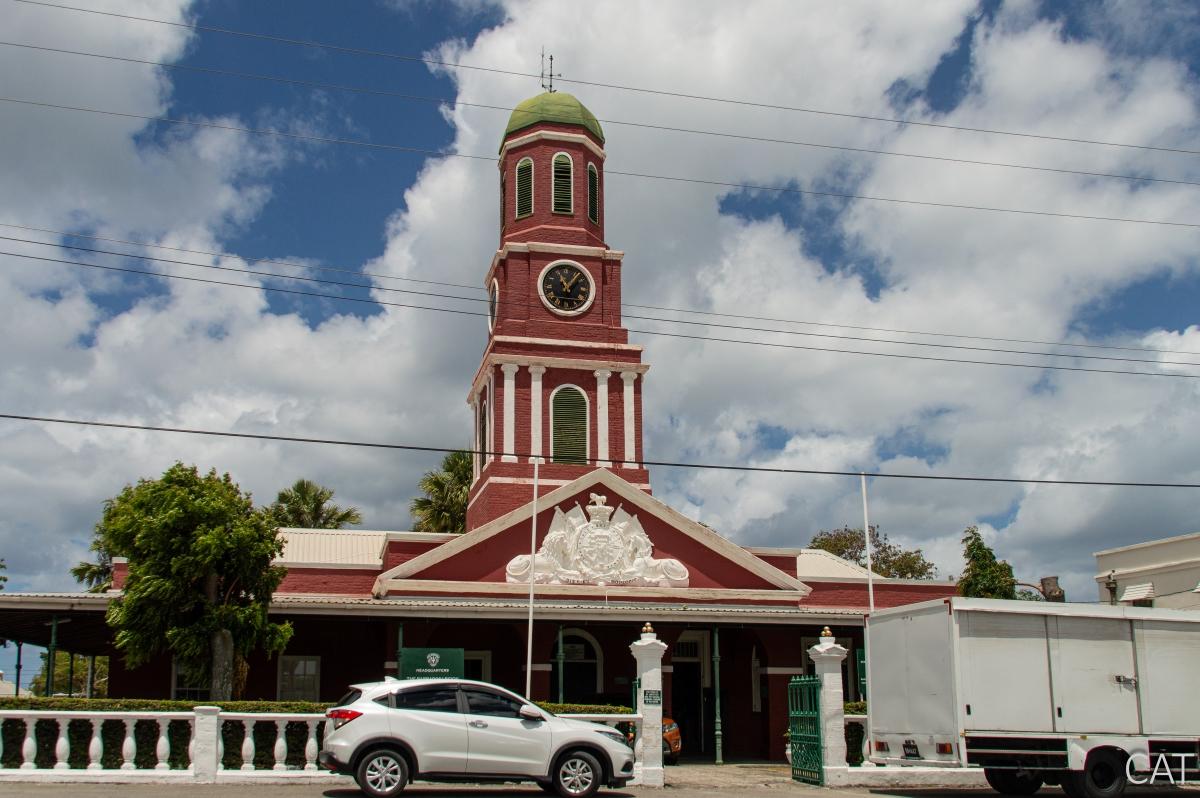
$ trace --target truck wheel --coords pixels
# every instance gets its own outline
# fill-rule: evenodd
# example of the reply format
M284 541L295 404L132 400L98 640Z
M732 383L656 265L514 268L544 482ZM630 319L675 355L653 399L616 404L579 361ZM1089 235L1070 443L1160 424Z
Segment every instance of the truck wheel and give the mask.
M1037 776L1024 772L1013 770L988 769L984 771L987 782L994 790L1003 795L1018 796L1031 796L1039 790L1043 783L1042 779Z
M1123 753L1110 749L1100 749L1092 752L1087 758L1084 771L1072 773L1075 786L1083 798L1119 798L1124 792L1127 785L1127 777L1125 769L1126 757Z

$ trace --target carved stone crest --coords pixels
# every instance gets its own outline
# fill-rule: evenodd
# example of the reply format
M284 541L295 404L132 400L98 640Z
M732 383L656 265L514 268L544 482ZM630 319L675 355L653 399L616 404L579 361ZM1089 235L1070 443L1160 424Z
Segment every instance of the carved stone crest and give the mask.
M530 555L519 555L509 562L506 569L507 582L529 582L531 566L535 584L591 584L639 586L685 587L689 584L689 571L679 560L654 558L652 544L637 518L620 508L607 507L605 496L592 493L586 516L578 504L566 513L557 507L548 534L530 564Z

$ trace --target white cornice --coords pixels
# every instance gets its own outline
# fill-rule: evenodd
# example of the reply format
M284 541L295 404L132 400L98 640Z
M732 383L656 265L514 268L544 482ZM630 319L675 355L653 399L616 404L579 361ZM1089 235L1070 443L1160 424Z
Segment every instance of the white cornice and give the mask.
M698 601L759 601L791 604L800 602L800 597L794 592L775 590L718 589L710 588L671 588L581 585L554 585L540 584L535 586L536 595L559 598L582 597L588 600L654 598L669 598L683 604ZM527 583L389 579L384 582L386 589L400 595L412 593L444 593L460 596L475 594L490 596L527 595L529 588Z
M503 160L508 150L538 141L548 141L578 143L582 144L599 158L604 159L606 155L605 150L598 146L586 135L544 130L521 136L505 141L500 150L499 156L500 160L499 168L503 168Z
M615 349L621 351L639 352L643 351L642 345L597 342L566 339L560 339L518 336L509 336L497 335L492 339L497 342L531 345L560 346L587 349Z
M780 588L778 599L787 599L787 590L800 599L811 593L811 589L797 579L761 560L707 527L682 515L660 500L642 491L607 469L597 469L539 498L539 508L549 508L594 485L602 484L622 499L640 510L652 515L743 569ZM532 517L532 502L518 508L421 555L384 572L376 581L373 593L382 596L390 580L405 579L489 539L504 530Z
M520 366L540 365L549 369L606 370L617 372L629 371L644 375L650 368L649 364L620 361L546 356L535 354L500 354L492 352L485 356L474 378L467 396L467 404L471 404L471 399L478 393L491 368L496 365L513 364ZM551 346L593 347L603 349L621 348L631 345L606 344L548 339L541 339L497 336L494 340L516 343L534 343ZM639 345L633 349L641 350Z
M489 280L500 259L505 258L512 252L526 252L571 255L577 257L596 257L612 261L622 261L625 253L621 251L596 246L576 245L532 241L534 242L505 242L494 254L485 283Z

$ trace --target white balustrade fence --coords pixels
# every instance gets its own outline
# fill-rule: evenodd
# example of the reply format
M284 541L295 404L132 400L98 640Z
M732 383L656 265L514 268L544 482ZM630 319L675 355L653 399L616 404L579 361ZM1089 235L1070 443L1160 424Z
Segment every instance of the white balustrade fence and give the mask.
M201 706L190 712L120 712L0 710L3 746L0 750L0 781L109 782L147 781L212 783L304 780L335 783L349 780L318 769L316 760L327 719L319 714L234 713ZM641 738L643 719L638 714L569 714L561 717L634 727L635 742ZM235 750L226 750L226 739Z
M192 712L120 712L0 710L4 746L0 755L0 781L182 781L186 782L253 781L268 779L337 781L339 777L317 770L317 756L326 718L322 714L226 713L214 707L196 707ZM236 750L226 750L226 738Z

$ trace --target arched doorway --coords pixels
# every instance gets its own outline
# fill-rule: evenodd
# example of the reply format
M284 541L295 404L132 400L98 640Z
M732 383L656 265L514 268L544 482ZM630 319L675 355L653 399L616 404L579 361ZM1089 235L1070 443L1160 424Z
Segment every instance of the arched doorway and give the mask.
M576 628L563 628L562 633L562 701L566 703L602 703L601 697L604 692L604 653L596 638L584 630ZM557 640L551 658L550 694L554 701L559 701L559 654Z

